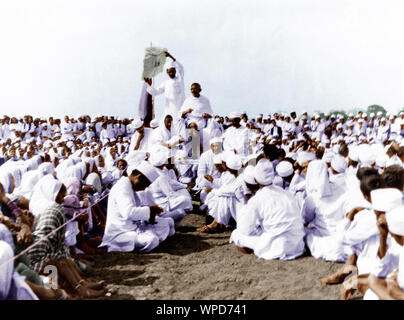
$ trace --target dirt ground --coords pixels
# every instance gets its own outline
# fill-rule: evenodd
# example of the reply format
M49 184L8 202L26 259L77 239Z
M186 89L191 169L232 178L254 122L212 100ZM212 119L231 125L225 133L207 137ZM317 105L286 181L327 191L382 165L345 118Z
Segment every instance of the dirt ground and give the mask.
M147 254L131 253L110 253L100 256L96 256L93 264L93 274L92 279L106 279L111 295L102 299L137 300L152 300L156 299L181 300L187 299L208 300L218 299L223 300L241 300L245 299L258 300L298 300L302 299L311 300L334 300L339 299L340 285L331 286L321 284L319 279L336 271L342 264L317 260L307 254L293 261L267 260L259 260L254 254L248 255L240 253L233 244L229 244L230 231L220 234L201 234L196 232L195 228L205 224L205 217L200 215L188 214L177 229L175 235L164 242L152 252ZM361 298L357 293L356 298Z

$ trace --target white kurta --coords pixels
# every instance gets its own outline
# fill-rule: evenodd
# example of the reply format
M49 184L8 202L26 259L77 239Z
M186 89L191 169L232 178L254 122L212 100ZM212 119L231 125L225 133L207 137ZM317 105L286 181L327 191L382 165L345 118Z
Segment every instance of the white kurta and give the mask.
M201 189L205 188L212 187L212 183L210 181L206 180L204 176L206 175L210 175L213 179L220 177L220 173L216 170L213 161L214 155L213 151L210 149L201 154L199 161L195 189Z
M231 151L236 150L237 154L241 156L247 156L248 154L248 142L249 144L248 135L248 131L247 129L243 127L237 128L233 127L229 127L225 132L223 136L224 138L223 143L223 147L224 151Z
M304 233L303 222L299 212L297 203L292 195L288 192L276 186L271 185L259 190L248 202L240 214L238 219L237 229L232 232L230 242L234 242L237 246L253 248L255 254L261 259L283 259L287 260L294 259L304 253L305 247L303 239Z
M192 209L192 201L191 197L189 193L186 189L186 185L182 184L175 180L171 179L169 175L168 170L159 170L160 175L149 187L157 204L164 209L164 213L160 216L165 217L171 217L174 221L177 227L185 215L185 210L189 210Z
M231 217L237 222L237 215L240 209L245 203L245 199L243 195L243 191L240 177L236 178L234 175L227 171L222 174L221 179L221 186L217 189L213 189L208 195L209 198L204 202L208 204L208 212L218 223L226 225L228 224Z
M151 209L147 206L143 206L138 194L133 192L131 183L128 177L122 177L112 188L109 195L108 204L108 212L106 226L101 246L108 246L108 252L115 251L132 251L136 249L143 252L148 252L155 248L164 237L161 236L162 233L169 235L170 227L173 223L172 218L156 218L156 225L151 225L146 223L149 219Z
M369 273L373 270L376 259L380 241L380 234L377 225L376 216L373 211L365 209L356 214L353 221L348 223L342 236L342 240L343 244L350 246L357 257L357 262L358 274L364 274Z
M164 115L169 114L173 116L173 118L177 118L181 116L180 111L182 105L185 99L184 86L184 70L182 65L178 61L174 61L172 64L176 71L176 75L174 79L169 79L163 82L159 87L155 88L147 84L147 92L153 95L159 95L164 93L165 97L165 104Z
M144 128L144 136L140 142L139 147L136 151L149 151L152 146L152 142L151 137L153 130L154 129L148 128ZM134 151L139 135L139 134L136 130L135 132L132 136L131 139L130 148L129 146L130 151Z
M197 124L199 131L206 127L206 120L202 118L202 114L206 113L213 116L213 111L211 107L209 99L202 95L198 98L193 96L186 98L183 104L181 109L181 113L188 110L190 107L194 110L190 113L186 115L187 119L186 121L188 125L193 122Z
M314 200L310 197L306 198L306 199L302 209L305 221L310 221L309 225L305 228L306 236L306 242L313 257L320 259L324 259L328 261L346 261L348 254L348 248L344 247L340 240L340 236L338 233L340 230L339 225L343 222L344 216L342 208L343 208L343 202L339 199L328 199L328 197L320 199ZM308 215L312 215L313 220L308 219Z

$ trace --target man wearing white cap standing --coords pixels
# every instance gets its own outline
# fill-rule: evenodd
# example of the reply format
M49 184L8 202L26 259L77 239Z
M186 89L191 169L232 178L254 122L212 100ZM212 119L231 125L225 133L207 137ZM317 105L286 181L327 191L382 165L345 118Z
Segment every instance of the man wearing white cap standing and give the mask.
M180 118L180 110L183 103L185 99L184 84L184 68L170 53L166 52L166 56L171 58L172 62L167 66L167 72L169 79L165 81L157 88L150 86L146 79L147 88L147 92L154 96L159 95L164 93L165 97L165 104L164 115L168 114L172 115L174 119Z
M109 195L108 204L108 212L105 231L102 242L100 246L107 246L108 252L117 251L129 252L134 250L142 252L149 252L159 245L158 244L169 236L173 234L173 227L174 223L171 218L161 218L157 216L164 211L158 206L152 204L152 196L148 197L148 193L142 193L159 175L155 168L148 163L144 161L136 167L132 166L128 167L127 172L127 176L122 176L119 180L112 188Z

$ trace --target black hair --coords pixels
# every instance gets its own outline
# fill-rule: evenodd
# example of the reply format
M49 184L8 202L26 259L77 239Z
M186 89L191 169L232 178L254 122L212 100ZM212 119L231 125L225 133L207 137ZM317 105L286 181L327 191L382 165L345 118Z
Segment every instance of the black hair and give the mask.
M316 149L315 154L316 158L321 160L323 158L324 152L325 151L324 148L320 147Z
M267 158L271 161L272 161L278 158L279 154L279 149L274 145L269 144L265 144L263 150L264 153L266 158Z
M150 185L151 183L151 182L143 173L136 169L135 169L130 173L131 172L127 172L128 176L133 175L141 175L142 178L146 180ZM125 169L125 173L127 170L128 169Z
M360 180L362 180L364 177L374 175L379 175L377 170L373 168L369 167L362 167L357 170L356 177Z
M250 184L246 182L245 183L248 188L249 189L255 191L257 191L259 189L259 185L257 184Z
M339 155L343 156L344 157L348 155L349 153L349 149L347 145L348 144L342 143L344 144L341 144L338 151Z
M371 176L366 176L361 180L360 185L360 189L364 196L370 197L370 195L371 191L382 188L385 186L384 181L380 175L369 175Z
M385 168L382 175L383 178L387 187L391 188L395 188L401 191L403 191L404 185L404 169L399 165L392 165Z
M282 158L282 159L286 157L286 153L284 149L280 148L279 150L278 148L278 158Z

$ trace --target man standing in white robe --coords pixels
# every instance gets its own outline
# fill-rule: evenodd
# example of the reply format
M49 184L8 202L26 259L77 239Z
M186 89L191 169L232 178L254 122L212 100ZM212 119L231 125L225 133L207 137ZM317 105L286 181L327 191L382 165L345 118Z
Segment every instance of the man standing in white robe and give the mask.
M165 104L164 115L169 114L175 119L181 117L180 110L185 99L184 86L184 68L170 53L166 52L166 56L171 58L173 60L168 66L166 71L170 79L165 81L157 88L150 86L146 80L147 88L147 92L152 95L156 96L164 93L165 97Z

